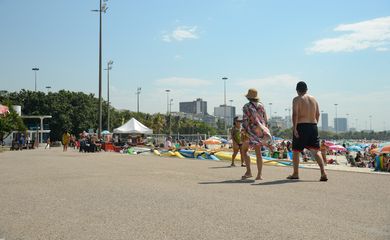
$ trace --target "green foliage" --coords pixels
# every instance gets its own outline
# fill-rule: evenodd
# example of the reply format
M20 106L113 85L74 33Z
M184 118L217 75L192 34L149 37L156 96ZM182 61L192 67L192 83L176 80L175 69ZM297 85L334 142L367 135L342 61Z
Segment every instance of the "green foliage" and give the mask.
M2 140L7 137L12 131L24 131L26 130L26 126L24 125L23 121L19 115L13 110L12 106L8 100L8 102L4 104L9 107L9 113L5 115L0 117L0 141L4 141Z
M58 92L51 92L47 94L40 92L21 90L20 92L4 93L0 95L0 102L8 101L14 105L21 105L23 115L52 115L51 119L45 120L45 124L49 123L51 131L51 139L56 140L60 140L64 130L68 130L71 134L77 134L90 129L98 129L98 112L99 100L92 94L87 94L80 92L73 92L62 90ZM110 107L110 131L120 126L129 120L134 117L148 127L153 129L154 133L169 133L169 130L174 133L191 134L201 133L202 134L216 134L217 130L205 123L184 118L173 116L169 117L160 113L152 114L132 112L128 110L120 110ZM107 111L108 109L107 102L103 101L102 105L103 119L102 117L103 129L107 129ZM24 120L29 124L38 125L37 120Z

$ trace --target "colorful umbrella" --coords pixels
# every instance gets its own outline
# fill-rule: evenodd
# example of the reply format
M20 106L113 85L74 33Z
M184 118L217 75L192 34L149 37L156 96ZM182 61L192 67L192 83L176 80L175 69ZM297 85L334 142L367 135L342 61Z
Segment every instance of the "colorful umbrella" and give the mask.
M325 141L325 145L329 147L330 146L332 146L336 144L330 141Z
M390 145L389 145L382 147L379 151L379 153L390 153Z
M358 152L363 150L361 147L354 145L353 146L347 147L347 150L351 152Z
M222 143L219 139L211 138L207 139L204 141L204 144L209 145L217 145Z
M329 150L338 151L344 151L345 153L346 150L343 146L339 145L331 145L333 146L329 146Z

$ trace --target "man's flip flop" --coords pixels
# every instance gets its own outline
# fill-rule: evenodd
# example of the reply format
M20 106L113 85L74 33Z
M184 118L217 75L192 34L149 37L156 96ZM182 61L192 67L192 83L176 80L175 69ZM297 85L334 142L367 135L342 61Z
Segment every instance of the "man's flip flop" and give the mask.
M328 181L328 179L326 175L325 176L321 176L320 181Z
M294 180L299 180L299 177L297 176L290 175L285 179Z

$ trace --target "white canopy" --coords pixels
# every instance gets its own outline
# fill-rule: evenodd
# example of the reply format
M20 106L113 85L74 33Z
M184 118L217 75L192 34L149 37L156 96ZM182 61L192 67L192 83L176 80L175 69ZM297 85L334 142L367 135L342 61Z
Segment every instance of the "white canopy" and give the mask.
M131 118L130 120L123 125L113 130L113 133L119 133L138 134L152 134L153 132L153 130L145 126L137 120L135 118Z

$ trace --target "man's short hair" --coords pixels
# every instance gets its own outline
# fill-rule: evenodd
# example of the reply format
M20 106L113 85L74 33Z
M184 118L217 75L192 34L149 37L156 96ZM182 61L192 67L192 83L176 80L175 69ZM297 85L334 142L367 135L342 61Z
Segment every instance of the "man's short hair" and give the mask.
M308 89L306 83L302 81L301 81L299 82L298 82L296 86L296 90L299 92L306 92Z

